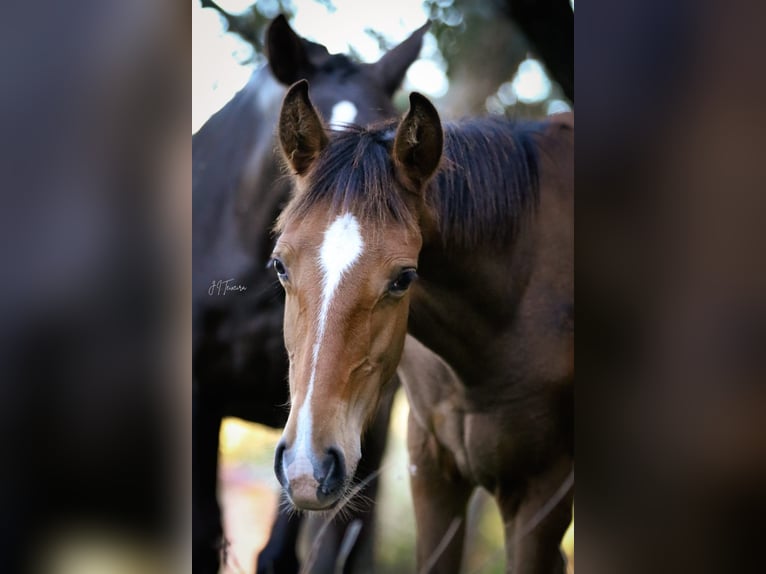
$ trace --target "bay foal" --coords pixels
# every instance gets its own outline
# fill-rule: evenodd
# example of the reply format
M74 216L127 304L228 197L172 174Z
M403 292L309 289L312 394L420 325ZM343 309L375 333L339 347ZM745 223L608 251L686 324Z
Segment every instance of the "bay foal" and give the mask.
M283 299L272 272L265 268L273 243L270 227L289 197L291 186L280 170L274 135L285 88L300 78L311 78L316 106L338 127L350 121L367 122L396 115L391 99L411 63L418 57L426 25L371 64L360 64L341 54L330 54L325 47L302 38L293 31L284 16L278 16L267 30L268 65L255 71L247 85L193 136L193 529L194 574L216 574L219 570L219 550L223 533L217 496L219 435L222 417L234 416L274 427L283 427L287 417L287 365L282 336ZM373 555L374 510L362 509L334 522L322 537L322 551L312 565L312 573L335 572L338 550L347 525L358 519L363 525L344 571L367 572ZM299 570L295 547L302 519L280 511L268 544L258 555L258 573L290 574ZM377 417L365 440L365 458L358 474L361 481L379 466L385 446L392 392L381 402ZM218 284L227 280L248 290L227 294ZM375 499L377 481L369 480L363 495Z
M570 520L573 491L573 121L569 115L539 123L514 123L501 119L474 120L442 126L436 110L424 96L411 94L409 111L403 121L328 135L309 98L307 82L294 83L285 98L278 127L281 147L294 175L294 197L280 217L273 265L286 292L284 335L290 362L291 412L275 457L276 474L296 507L314 510L330 508L342 498L360 457L360 437L373 412L384 382L392 376L402 356L407 330L450 364L441 380L405 353L402 372L412 407L408 440L412 466L411 483L417 518L419 566L435 572L459 571L466 504L477 485L493 493L505 522L508 571L518 574L563 572L559 544Z

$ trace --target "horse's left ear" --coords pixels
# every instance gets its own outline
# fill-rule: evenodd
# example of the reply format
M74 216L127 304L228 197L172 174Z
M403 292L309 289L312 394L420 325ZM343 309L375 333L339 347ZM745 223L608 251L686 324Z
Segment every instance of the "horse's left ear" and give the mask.
M406 116L399 126L394 141L393 152L394 162L397 169L403 176L417 188L421 188L434 173L438 167L441 159L443 148L443 132L438 112L427 98L416 92L410 94L410 108Z
M301 175L305 174L329 141L322 120L310 101L308 92L309 86L308 81L301 80L289 88L283 102L279 118L278 131L280 145L286 159L296 174Z
M285 85L289 85L309 75L313 69L310 61L308 52L301 37L296 34L290 26L285 16L280 14L273 21L267 30L266 37L266 52L271 71L278 80Z
M426 22L423 26L414 32L405 40L382 56L376 63L372 64L373 76L380 81L382 87L390 97L401 84L410 65L417 59L421 49L423 36L430 27L430 22Z

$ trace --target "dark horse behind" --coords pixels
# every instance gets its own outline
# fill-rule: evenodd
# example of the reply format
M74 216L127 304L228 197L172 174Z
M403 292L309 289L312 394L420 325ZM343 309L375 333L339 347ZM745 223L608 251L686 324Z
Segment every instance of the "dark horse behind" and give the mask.
M305 77L312 81L312 97L323 116L341 128L343 123L365 124L396 115L391 99L411 63L417 58L426 26L420 29L373 64L358 64L343 55L330 55L324 46L299 38L281 15L271 23L266 36L269 65L254 72L247 85L193 136L193 550L194 572L217 573L224 539L217 496L219 430L223 416L233 416L278 428L286 423L288 412L287 362L282 333L284 297L272 273L265 268L274 241L269 230L289 196L290 185L277 160L274 133L285 86ZM332 525L323 541L322 551L311 571L333 571L336 552L348 522L361 519L363 525L356 544L347 562L348 570L363 571L372 558L373 512L368 508ZM300 519L279 514L269 543L259 556L258 571L290 572L298 569L295 547ZM392 393L382 403L364 443L364 459L356 476L362 480L378 467L384 451ZM364 494L374 499L377 486L371 479Z

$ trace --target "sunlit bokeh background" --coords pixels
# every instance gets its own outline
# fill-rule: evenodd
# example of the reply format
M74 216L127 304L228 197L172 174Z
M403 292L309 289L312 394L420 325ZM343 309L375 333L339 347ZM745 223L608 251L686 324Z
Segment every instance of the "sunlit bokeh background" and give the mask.
M229 545L229 562L225 572L250 572L259 550L266 544L278 501L279 485L273 473L273 452L281 432L230 417L224 421L221 432L221 500L224 512L224 523ZM406 426L408 407L404 392L396 396L378 500L378 523L376 551L379 574L397 574L416 571L414 542L415 526L407 473ZM483 491L477 491L470 501L464 571L470 573L501 574L505 572L505 559L502 520L493 500ZM574 529L572 524L562 544L569 557L569 572L574 574Z
M434 23L425 37L419 60L411 66L395 102L400 109L406 109L407 93L416 89L433 99L445 117L485 114L535 117L572 109L560 87L549 77L542 63L531 55L530 48L509 23L491 12L491 2L450 0L390 0L386 2L360 2L356 0L269 0L252 5L251 0L222 0L217 4L230 13L261 27L261 33L270 19L284 11L297 34L325 45L331 53L346 53L363 62L373 62L429 19ZM221 475L220 496L229 546L227 572L252 572L257 554L266 542L277 505L279 488L272 466L274 448L281 432L237 419L226 419L221 430ZM253 71L266 63L261 48L228 31L226 21L217 11L202 8L198 1L193 1L193 133L245 85ZM408 406L403 392L398 393L395 403L387 452L384 461L378 505L377 553L380 573L415 572L415 525L409 490L405 441ZM502 521L493 501L482 491L471 498L465 565L465 572L502 573L505 567ZM574 533L572 525L563 543L573 568ZM470 52L477 45L490 53Z
M273 18L285 9L294 15L289 22L297 33L311 40L325 45L331 53L347 53L364 62L374 62L390 47L400 42L430 18L435 24L425 36L420 57L409 69L402 92L419 91L438 101L447 95L451 86L448 53L460 49L460 44L452 38L466 29L468 19L493 16L484 14L483 2L457 2L453 0L391 0L387 2L360 2L356 0L296 0L285 2L270 0L256 4L259 16ZM196 132L206 120L244 86L252 72L266 61L263 54L237 35L228 32L225 20L214 10L202 8L198 0L193 0L193 106L192 131ZM539 60L527 53L514 72L485 98L483 110L465 110L472 113L478 111L501 114L520 104L532 107L519 111L553 113L571 109L571 105L549 78ZM246 15L253 5L251 0L221 0L218 4L230 13ZM496 58L497 54L487 54L488 59Z

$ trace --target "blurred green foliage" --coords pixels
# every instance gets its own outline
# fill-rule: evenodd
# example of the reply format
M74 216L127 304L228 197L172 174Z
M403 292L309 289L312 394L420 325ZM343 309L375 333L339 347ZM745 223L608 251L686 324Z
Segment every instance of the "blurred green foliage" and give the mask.
M499 0L423 0L423 6L432 23L430 32L436 40L439 54L434 55L443 65L451 86L447 94L439 103L448 118L489 113L504 114L510 117L542 117L551 111L550 103L559 100L558 107L566 106L564 94L554 81L549 95L541 101L527 102L508 96L512 80L520 63L530 55L531 49L524 35L508 17L507 4ZM238 35L251 47L242 63L260 65L265 62L264 39L266 29L273 18L283 12L289 19L297 12L294 0L260 0L240 13L227 13L212 0L202 0L202 6L217 9L226 21L229 31ZM365 31L378 45L382 52L391 48L397 43L369 26ZM331 12L337 10L332 0L313 0ZM349 56L358 58L352 47Z

